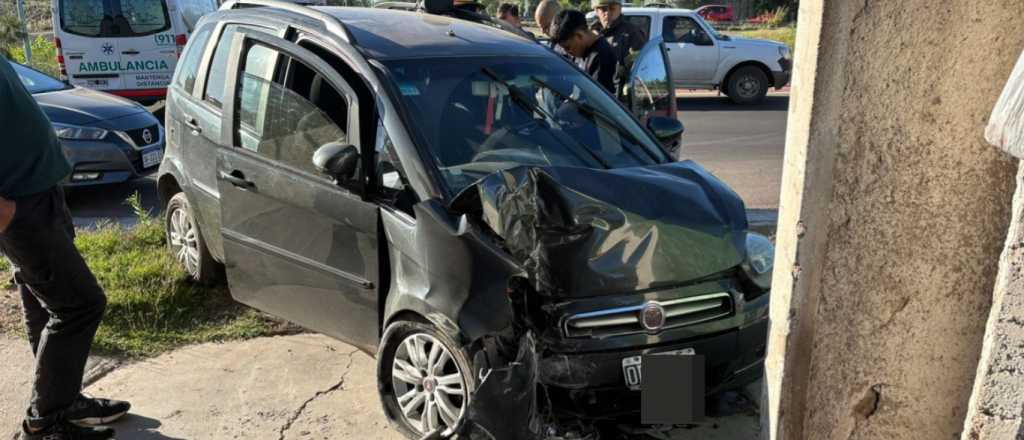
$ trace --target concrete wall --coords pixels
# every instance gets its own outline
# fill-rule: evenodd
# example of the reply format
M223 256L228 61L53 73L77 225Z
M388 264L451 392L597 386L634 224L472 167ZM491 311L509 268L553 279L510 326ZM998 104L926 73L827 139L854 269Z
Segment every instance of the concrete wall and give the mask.
M1016 163L982 140L988 116L1024 43L1024 1L928 0L870 1L806 0L801 3L794 82L783 181L767 378L771 438L799 439L868 438L901 439L950 439L961 432L977 365L999 259L1009 222Z

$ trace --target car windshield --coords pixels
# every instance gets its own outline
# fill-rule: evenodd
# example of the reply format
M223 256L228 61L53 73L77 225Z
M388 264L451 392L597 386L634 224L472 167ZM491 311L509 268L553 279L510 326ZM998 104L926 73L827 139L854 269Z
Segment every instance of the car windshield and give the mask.
M21 81L28 91L33 94L38 93L54 91L66 89L68 86L64 83L58 80L40 72L18 63L10 62L10 64L19 77Z
M556 58L538 57L485 57L393 60L384 62L401 96L402 104L416 123L413 129L419 131L452 193L457 193L493 172L522 165L604 168L619 168L662 163L669 160L668 156L640 125L597 84L569 64Z

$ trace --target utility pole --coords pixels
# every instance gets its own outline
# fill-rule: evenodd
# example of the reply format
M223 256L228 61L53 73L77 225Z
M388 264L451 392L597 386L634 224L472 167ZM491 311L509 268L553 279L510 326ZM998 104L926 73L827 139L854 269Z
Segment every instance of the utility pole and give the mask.
M18 16L23 28L23 45L26 63L30 63L32 59L31 46L24 6L24 0L16 0Z

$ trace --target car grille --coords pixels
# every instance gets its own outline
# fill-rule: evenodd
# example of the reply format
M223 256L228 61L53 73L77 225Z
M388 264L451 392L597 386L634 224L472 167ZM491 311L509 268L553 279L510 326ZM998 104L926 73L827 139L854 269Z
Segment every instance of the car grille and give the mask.
M565 318L563 322L563 331L568 338L599 338L638 333L656 333L666 329L688 326L717 319L731 314L733 310L732 296L725 292L720 292L690 297L658 301L650 301L632 306L620 307L575 314ZM664 325L657 329L649 330L642 325L641 314L646 305L653 303L659 305L664 312Z
M140 148L146 146L159 142L160 138L159 124L155 124L148 127L124 131L130 138L136 148ZM146 142L142 133L146 130L149 130L150 134L150 141Z

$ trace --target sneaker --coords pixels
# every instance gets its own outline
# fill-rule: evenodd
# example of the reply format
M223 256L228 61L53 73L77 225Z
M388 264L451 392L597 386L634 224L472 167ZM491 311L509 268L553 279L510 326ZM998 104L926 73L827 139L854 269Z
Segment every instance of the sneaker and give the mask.
M76 424L93 426L109 424L127 414L131 406L128 402L107 399L87 397L83 395L79 395L75 402L67 409L64 412L65 419Z
M29 432L27 423L23 422L19 440L105 440L114 438L115 432L113 429L105 427L82 427L66 421L60 421L42 430L32 433Z

